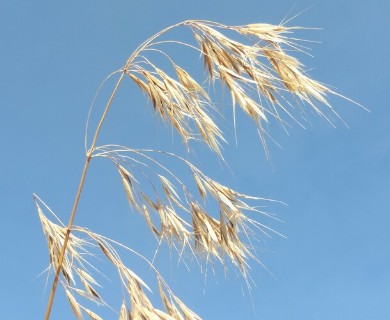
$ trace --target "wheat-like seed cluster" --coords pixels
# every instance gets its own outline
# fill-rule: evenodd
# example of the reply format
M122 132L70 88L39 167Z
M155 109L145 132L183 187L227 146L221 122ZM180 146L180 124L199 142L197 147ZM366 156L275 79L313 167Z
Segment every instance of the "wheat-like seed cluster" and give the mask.
M237 105L254 121L262 137L266 133L264 125L268 123L270 117L284 123L281 113L285 113L290 117L295 118L287 108L293 105L287 101L286 95L290 94L299 98L302 102L307 103L318 113L331 122L330 117L314 103L315 99L333 112L332 108L326 99L326 93L335 93L325 86L307 76L298 60L287 53L283 46L296 51L301 50L299 45L295 44L283 35L299 28L261 24L253 24L242 26L227 26L206 21L189 21L184 24L190 27L199 46L198 50L202 54L209 81L219 80L230 92L233 108ZM190 76L190 74L171 60L177 79L173 78L165 72L159 69L143 55L141 50L134 60L126 65L126 71L129 76L150 99L156 112L164 119L171 123L186 143L196 137L194 131L195 127L201 138L212 150L221 156L220 143L225 141L222 133L209 112L215 108L209 96L201 85ZM230 39L216 29L235 31L244 38L245 43ZM153 46L153 42L143 50Z
M95 133L91 147L87 152L87 160L68 227L51 222L44 214L39 204L44 202L36 197L37 209L48 244L51 268L62 274L61 282L77 319L83 319L83 313L96 320L102 318L91 310L83 306L76 297L83 297L100 305L106 305L97 289L99 285L87 269L93 267L86 258L94 255L88 248L98 249L118 272L125 294L119 313L119 319L201 319L174 295L152 263L128 247L83 228L72 225L87 168L90 160L96 157L107 158L113 162L119 174L130 206L142 215L159 244L165 241L182 255L187 248L196 258L205 257L207 262L215 260L226 266L228 260L238 268L246 280L250 260L257 260L250 242L255 230L267 236L277 232L251 216L257 212L263 217L276 218L260 208L264 199L246 195L225 186L206 175L188 160L168 152L143 149L136 149L115 145L96 146L97 138L116 92L124 76L129 77L150 100L156 113L175 128L189 150L191 140L201 140L222 159L221 143L227 142L216 118L220 115L204 83L213 85L218 81L230 92L235 123L236 104L254 121L264 146L266 146L267 126L272 117L285 126L284 114L295 120L293 113L294 104L289 102L291 97L301 107L299 102L306 104L317 113L331 122L331 117L316 104L318 103L335 114L326 98L327 94L337 94L324 85L308 77L304 71L303 66L290 52L303 51L303 47L287 36L299 27L287 27L283 25L253 24L238 26L228 26L209 21L189 20L167 28L153 36L137 48L120 71L121 76L107 105ZM114 246L119 246L140 257L155 271L161 298L166 311L159 310L152 305L145 292L149 290L146 284L124 263ZM158 47L162 44L180 45L197 51L203 58L205 81L199 81ZM188 27L192 33L195 43L164 40L156 41L161 36L176 27ZM185 166L192 179L192 188L170 168L174 167L157 159L162 156L168 158L169 162L178 162ZM157 52L168 60L174 72L170 73L162 70L147 56L148 52ZM218 211L213 213L206 204L206 199L211 199L217 205ZM52 297L48 309L50 314Z
M124 297L119 313L119 320L138 319L172 320L177 319L200 320L199 316L191 310L177 297L173 293L160 274L148 260L129 248L124 247L130 252L139 256L155 271L161 299L166 311L159 310L153 306L145 292L152 292L142 279L124 264L114 245L125 247L114 241L97 234L87 229L75 226L71 235L65 259L61 269L65 280L61 282L67 296L76 319L83 319L83 312L87 314L91 320L102 320L100 316L91 310L85 307L79 302L81 297L98 305L108 306L103 299L99 291L101 288L88 269L94 269L87 257L92 257L96 254L90 253L92 248L98 249L118 272L122 287L127 296L127 301ZM48 242L51 264L53 268L57 266L66 227L51 222L44 214L39 203L40 199L36 197L36 204L43 230Z
M187 247L193 254L205 256L207 261L212 257L218 259L224 266L226 257L241 270L243 276L246 278L247 260L254 257L247 245L243 243L239 233L244 234L250 241L250 236L253 232L251 226L268 236L275 231L245 214L247 212L258 213L267 216L271 216L256 206L250 205L249 202L263 202L267 199L245 195L221 184L207 176L189 161L172 153L149 150L137 150L117 146L110 148L106 147L98 148L97 156L110 157L116 165L124 187L130 205L138 211L145 219L151 231L160 241L165 240L181 252ZM180 161L186 165L193 180L196 192L192 192L187 185L167 167L149 154L159 154L170 158L170 162ZM140 176L143 174L147 176L155 195L153 199L142 190L142 185L136 175ZM211 214L207 208L206 198L211 198L218 206L220 212ZM134 170L130 172L118 162L137 168L138 163L143 163L142 171ZM153 174L156 182L152 183ZM155 224L156 218L159 224Z

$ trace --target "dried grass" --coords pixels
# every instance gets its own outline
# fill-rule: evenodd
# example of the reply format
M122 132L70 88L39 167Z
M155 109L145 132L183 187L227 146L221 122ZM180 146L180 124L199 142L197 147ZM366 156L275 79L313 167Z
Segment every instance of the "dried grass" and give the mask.
M174 127L190 150L192 140L202 141L219 157L223 158L221 146L225 142L224 135L218 124L220 115L208 92L207 86L213 85L218 81L230 93L235 123L236 105L252 119L266 148L267 125L274 118L285 127L285 117L295 119L293 104L289 102L290 98L303 110L304 104L329 121L335 113L327 99L328 94L337 94L321 83L312 79L305 73L303 65L289 53L304 51L299 41L288 37L299 28L282 25L254 24L239 26L228 26L210 21L188 20L167 28L153 36L138 47L119 72L121 74L93 136L91 145L87 152L85 165L68 225L54 223L47 218L40 206L43 202L35 195L38 213L48 245L51 269L56 273L45 319L49 318L58 280L64 288L75 317L82 320L84 314L93 319L102 319L99 315L88 309L79 302L80 297L99 305L107 306L102 297L99 284L92 275L93 265L86 259L95 255L90 249L98 250L117 271L124 290L123 302L118 312L120 319L201 319L174 295L152 263L128 247L83 228L74 226L73 221L89 164L93 157L103 157L113 162L119 174L129 204L143 217L159 244L164 240L172 248L177 249L181 257L187 250L198 259L205 256L205 262L218 261L226 268L229 262L236 266L247 281L250 260L257 260L251 245L252 235L257 231L267 237L278 233L257 218L276 218L260 209L266 199L245 195L225 186L209 177L188 160L169 152L134 149L116 145L97 146L97 140L103 123L124 76L130 78L150 100L157 115ZM142 279L124 264L115 247L121 247L138 256L155 272L164 311L158 309L153 306L146 293L149 289ZM197 80L158 47L163 44L170 44L182 46L200 53L203 59L205 79ZM186 27L190 29L194 38L193 42L185 42L157 39L176 27ZM160 54L169 61L173 72L164 71L157 67L148 56L149 51ZM193 180L192 186L188 186L172 169L174 161L184 164ZM211 211L206 204L206 199L212 199L219 209L217 213ZM167 164L157 159L162 156L169 160ZM150 187L144 185L145 175Z
M336 114L326 99L327 94L336 94L326 86L310 78L305 74L302 64L286 51L303 51L302 47L290 40L285 36L300 28L265 24L253 24L241 26L228 26L208 21L187 21L182 24L190 27L197 42L204 61L204 67L208 74L208 80L212 82L219 80L230 91L233 108L237 105L255 122L265 144L266 129L264 125L273 117L284 124L283 113L297 121L291 112L291 105L286 98L287 93L294 96L332 123L331 114ZM193 79L190 74L171 60L177 79L173 78L152 64L142 53L155 46L152 42L141 48L126 65L124 71L150 99L156 112L165 120L171 123L186 143L199 136L211 149L221 156L220 144L225 141L221 131L209 111L216 109L210 98L200 83ZM243 43L228 37L220 31L233 31L243 38ZM315 101L324 106L325 110L317 105Z
M117 271L123 288L127 297L122 303L119 314L119 319L142 319L197 320L201 318L182 303L172 292L160 274L148 260L133 250L112 240L80 227L74 226L71 234L65 259L61 268L64 279L61 283L64 289L74 315L78 319L84 319L84 314L88 315L90 319L102 319L99 315L83 306L79 300L84 298L98 305L107 305L98 291L100 286L88 269L95 269L86 257L93 257L98 253L91 253L91 248L98 248L106 258ZM115 246L124 248L129 252L138 256L155 272L163 304L167 312L155 308L144 291L152 292L143 280L124 264ZM37 196L35 201L42 226L49 247L50 257L50 264L49 269L56 270L59 257L64 235L64 226L53 223L44 214L39 204L40 200Z

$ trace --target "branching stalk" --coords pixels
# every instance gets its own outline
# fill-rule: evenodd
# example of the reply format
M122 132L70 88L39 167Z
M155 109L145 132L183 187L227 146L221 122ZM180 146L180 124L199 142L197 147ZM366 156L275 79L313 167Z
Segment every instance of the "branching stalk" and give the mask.
M88 151L86 155L86 160L77 191L72 210L70 216L64 240L55 275L53 282L51 291L46 310L45 316L45 320L49 319L59 279L59 277L64 259L71 231L76 213L78 205L88 169L100 130L110 108L113 100L124 77L126 70L124 70L117 82L117 83L107 103L102 116L98 125L95 132L92 142L91 147Z
M49 319L59 278L67 247L70 236L71 230L76 213L79 201L88 169L91 158L103 123L111 106L113 100L124 77L126 75L127 69L138 54L141 51L156 38L177 26L185 24L187 22L182 22L164 29L144 42L129 58L126 63L123 71L107 103L94 135L91 146L86 155L86 159L73 206L66 231L64 242L53 282L52 287L45 314L45 320Z

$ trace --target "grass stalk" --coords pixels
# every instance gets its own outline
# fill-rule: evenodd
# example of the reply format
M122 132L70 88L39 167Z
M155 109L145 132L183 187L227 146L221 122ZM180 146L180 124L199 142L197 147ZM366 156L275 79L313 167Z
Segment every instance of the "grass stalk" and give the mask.
M45 314L45 320L49 320L56 291L62 266L64 259L66 250L70 237L70 235L73 224L75 218L78 205L83 188L86 176L95 146L103 123L111 106L113 100L126 73L126 70L124 70L117 82L115 87L107 103L94 135L91 146L86 155L86 159L74 202L67 227L63 245L61 251L54 279Z

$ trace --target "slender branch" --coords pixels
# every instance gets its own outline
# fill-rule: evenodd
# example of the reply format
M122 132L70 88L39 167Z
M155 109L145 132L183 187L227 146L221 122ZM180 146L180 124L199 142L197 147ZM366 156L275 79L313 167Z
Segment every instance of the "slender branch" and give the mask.
M132 54L128 59L125 66L125 69L128 69L133 61L138 56L140 52L147 48L155 39L159 37L163 34L177 27L184 25L188 25L190 23L190 19L176 24L166 28L157 33L142 43Z
M71 212L61 253L55 275L45 315L45 320L49 320L55 294L57 287L62 266L65 256L66 250L70 237L71 230L76 213L79 201L84 184L85 178L96 143L100 130L109 110L113 100L122 81L126 73L128 68L139 53L144 49L155 39L164 33L178 26L189 23L185 21L169 27L156 34L141 44L129 58L126 63L122 73L107 103L104 111L97 127L92 141L91 148L87 151L85 164L78 188L72 211Z
M118 80L116 85L107 103L99 123L97 127L92 141L91 148L87 151L85 165L81 177L76 195L66 231L65 237L57 267L48 303L46 310L45 316L45 320L49 319L59 279L59 277L62 267L65 256L67 245L69 241L70 237L71 230L76 213L79 201L83 187L89 165L96 143L100 130L109 110L113 100L124 77L126 73L126 69L125 69Z
M91 147L86 155L91 157L94 150L99 133L102 125L110 108L112 102L124 77L127 71L127 69L125 68L117 82L117 83L112 93L108 102L98 125L95 132L92 142Z

